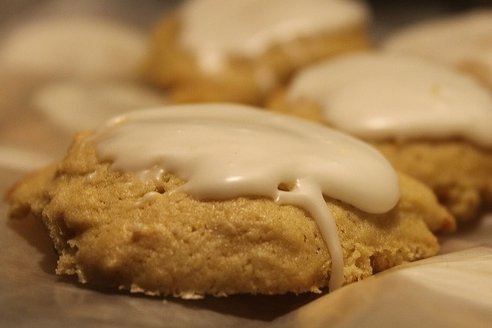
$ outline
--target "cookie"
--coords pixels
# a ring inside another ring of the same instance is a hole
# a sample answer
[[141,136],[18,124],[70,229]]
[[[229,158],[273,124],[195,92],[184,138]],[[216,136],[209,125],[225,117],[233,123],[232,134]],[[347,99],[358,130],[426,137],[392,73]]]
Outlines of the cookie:
[[435,19],[407,27],[395,32],[384,41],[383,45],[387,50],[402,53],[417,55],[448,64],[476,77],[492,89],[492,44],[491,40],[492,30],[492,10],[483,9],[443,18]]
[[166,98],[159,92],[136,83],[128,82],[86,82],[69,79],[48,84],[38,88],[32,95],[32,106],[57,126],[66,131],[73,133],[82,130],[94,128],[110,118],[137,108],[157,107],[166,103]]
[[300,1],[292,0],[247,0],[243,1],[215,0],[186,1],[176,12],[167,15],[156,28],[151,39],[147,59],[143,67],[143,73],[146,79],[157,85],[170,89],[171,99],[176,102],[229,101],[257,104],[262,100],[267,91],[286,80],[295,70],[309,63],[344,52],[367,48],[370,42],[368,37],[367,24],[370,16],[367,8],[362,2],[333,0],[328,1],[316,0]]
[[188,299],[208,295],[221,296],[240,293],[271,294],[318,292],[329,286],[331,290],[399,264],[435,255],[439,244],[430,229],[453,229],[453,217],[439,204],[431,191],[416,180],[397,174],[379,152],[356,139],[319,125],[238,105],[220,105],[216,104],[174,107],[135,112],[116,118],[97,131],[79,134],[62,162],[26,178],[14,187],[8,195],[11,217],[22,217],[30,213],[44,221],[59,255],[57,274],[76,274],[80,282],[155,295],[172,295]]
[[462,223],[476,218],[483,207],[492,204],[492,101],[490,93],[473,79],[446,66],[420,58],[388,53],[369,52],[351,55],[313,65],[296,75],[289,86],[271,97],[268,106],[271,110],[290,114],[321,122],[369,141],[383,152],[396,168],[424,182],[434,190],[441,202],[447,206]]
[[87,79],[117,79],[124,78],[136,79],[138,75],[138,63],[143,60],[145,52],[145,37],[143,32],[112,20],[92,17],[78,16],[74,17],[51,17],[12,26],[0,42],[0,68],[5,71],[47,77],[73,77]]

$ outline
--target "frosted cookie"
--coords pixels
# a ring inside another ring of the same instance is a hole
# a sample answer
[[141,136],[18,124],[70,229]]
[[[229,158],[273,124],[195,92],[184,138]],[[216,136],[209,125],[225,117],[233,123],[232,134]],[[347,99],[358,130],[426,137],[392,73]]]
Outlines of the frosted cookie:
[[478,10],[463,14],[429,21],[410,26],[394,33],[385,41],[384,46],[387,50],[403,53],[418,55],[449,64],[475,76],[492,88],[492,10]]
[[10,71],[52,77],[68,76],[72,77],[96,79],[119,78],[136,78],[138,70],[138,63],[143,59],[145,51],[145,38],[142,32],[110,20],[85,17],[51,17],[22,24],[14,25],[0,41],[0,69]]
[[369,14],[365,5],[361,1],[333,0],[309,0],[305,1],[289,0],[193,0],[187,2],[174,13],[165,17],[155,30],[151,42],[147,60],[144,66],[144,74],[147,79],[163,87],[170,88],[174,101],[181,102],[220,101],[232,101],[250,103],[258,103],[268,90],[282,82],[294,71],[304,65],[320,59],[356,49],[367,48],[369,42],[367,28]]
[[37,90],[33,95],[32,106],[52,122],[64,130],[72,133],[78,131],[94,128],[101,124],[111,117],[127,112],[136,108],[147,108],[165,104],[166,100],[160,93],[144,86],[127,82],[84,82],[72,80],[66,80],[49,84]]
[[219,296],[239,293],[270,294],[317,292],[328,286],[332,290],[398,264],[434,255],[438,250],[437,241],[429,229],[453,228],[454,222],[449,213],[439,205],[431,191],[422,184],[405,176],[399,176],[379,152],[356,139],[319,125],[242,106],[214,104],[163,108],[131,113],[114,119],[97,131],[78,135],[64,160],[56,167],[50,167],[27,178],[16,186],[8,195],[11,216],[18,217],[31,213],[45,222],[59,256],[57,274],[76,274],[81,282],[156,295],[171,295],[187,298],[209,294]]
[[473,79],[450,68],[421,58],[386,53],[362,53],[338,58],[332,61],[320,63],[304,70],[294,77],[289,87],[272,97],[269,106],[272,110],[291,114],[321,122],[369,141],[375,145],[383,152],[396,168],[417,178],[429,185],[441,200],[460,221],[466,221],[476,217],[482,207],[492,204],[492,101],[490,93]]

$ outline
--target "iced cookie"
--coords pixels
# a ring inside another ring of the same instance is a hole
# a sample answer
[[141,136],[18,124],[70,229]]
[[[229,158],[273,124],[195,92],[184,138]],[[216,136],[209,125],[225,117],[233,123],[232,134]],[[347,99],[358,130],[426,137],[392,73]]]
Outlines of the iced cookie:
[[469,13],[433,20],[413,25],[396,32],[385,41],[384,46],[387,50],[403,53],[418,55],[451,65],[477,77],[492,89],[492,10],[478,10]]
[[112,117],[139,108],[146,108],[160,106],[166,103],[165,97],[157,91],[132,82],[82,82],[71,79],[48,84],[35,91],[32,97],[32,106],[48,119],[62,129],[71,133],[96,127]]
[[97,131],[78,134],[63,162],[24,179],[8,195],[11,216],[20,217],[30,213],[44,220],[59,256],[57,274],[75,274],[81,282],[156,295],[172,295],[185,298],[198,297],[207,294],[221,296],[239,293],[270,294],[317,292],[328,286],[332,290],[396,265],[434,255],[438,250],[437,240],[429,229],[453,229],[454,221],[427,187],[413,179],[398,175],[380,153],[363,142],[320,125],[243,106],[214,104],[163,108],[131,113],[114,119]]
[[108,19],[84,17],[52,17],[21,24],[15,25],[10,28],[0,41],[0,69],[7,71],[51,77],[73,77],[91,79],[126,78],[136,78],[138,70],[138,63],[143,59],[145,51],[145,38],[143,33],[133,28]]
[[383,152],[396,168],[417,178],[429,185],[443,202],[459,220],[466,221],[475,218],[482,207],[492,204],[492,101],[490,93],[473,79],[450,68],[421,58],[387,53],[362,53],[347,56],[314,65],[300,72],[286,89],[273,96],[269,104],[272,110],[295,115],[321,122],[369,141]]
[[175,12],[165,17],[154,31],[143,73],[147,79],[165,88],[170,88],[174,101],[181,102],[220,101],[232,101],[250,103],[258,103],[268,90],[282,82],[298,68],[321,58],[333,56],[340,53],[368,47],[369,42],[367,28],[369,14],[365,5],[361,1],[341,0],[309,0],[305,1],[289,0],[193,0],[187,2]]

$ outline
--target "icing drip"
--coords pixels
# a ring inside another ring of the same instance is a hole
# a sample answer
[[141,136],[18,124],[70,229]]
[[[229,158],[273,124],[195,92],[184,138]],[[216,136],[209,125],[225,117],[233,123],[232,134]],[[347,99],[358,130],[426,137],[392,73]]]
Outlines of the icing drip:
[[246,0],[201,0],[187,2],[182,9],[181,13],[182,25],[181,41],[183,45],[194,52],[197,56],[203,69],[209,71],[216,71],[223,67],[224,58],[231,54],[249,57],[257,56],[273,44],[284,43],[301,36],[309,35],[323,31],[330,31],[354,25],[363,23],[368,15],[367,9],[362,3],[348,0]]
[[343,253],[340,244],[339,236],[335,232],[337,228],[336,224],[329,210],[319,205],[325,203],[323,196],[315,182],[310,179],[300,179],[296,181],[296,185],[294,189],[288,192],[282,191],[278,191],[275,201],[281,204],[289,204],[298,206],[305,209],[315,219],[324,240],[329,250],[332,262],[332,273],[330,279],[329,286],[330,290],[334,290],[343,284],[344,280],[343,269],[334,270],[333,268],[343,268]]
[[377,138],[403,139],[428,137],[435,138],[462,137],[487,147],[492,147],[492,98],[489,92],[471,78],[444,66],[423,59],[385,53],[363,53],[344,57],[312,66],[296,76],[287,93],[288,100],[303,99],[312,99],[323,106],[325,122],[346,132],[365,138]]
[[[399,188],[396,174],[390,165],[376,150],[364,143],[346,135],[316,124],[239,105],[210,104],[201,105],[178,106],[135,112],[113,119],[97,132],[96,137],[98,157],[102,160],[111,160],[114,169],[135,172],[143,179],[154,179],[167,172],[177,175],[187,182],[179,189],[199,199],[228,199],[241,196],[262,196],[270,198],[281,204],[297,205],[309,212],[318,225],[332,258],[331,291],[343,283],[343,258],[335,222],[322,196],[333,197],[370,213],[383,213],[394,207],[399,198]],[[278,190],[281,184],[296,185],[291,191]]]

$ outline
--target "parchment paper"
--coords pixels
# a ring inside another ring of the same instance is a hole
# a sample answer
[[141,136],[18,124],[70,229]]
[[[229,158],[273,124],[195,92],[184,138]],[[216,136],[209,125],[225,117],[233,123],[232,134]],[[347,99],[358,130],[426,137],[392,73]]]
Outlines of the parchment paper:
[[[42,224],[32,218],[20,220],[7,220],[7,204],[0,204],[0,327],[420,327],[492,327],[492,214],[487,214],[473,226],[453,235],[441,236],[442,247],[440,256],[396,268],[325,295],[249,296],[237,296],[188,301],[137,296],[113,291],[97,290],[79,284],[73,279],[54,275],[56,256]],[[31,74],[0,66],[0,165],[0,194],[4,194],[12,184],[30,171],[62,157],[69,143],[73,131],[54,122],[39,109],[34,96],[49,84],[81,82],[81,77]],[[88,15],[117,16],[121,22],[144,31],[171,3],[152,1],[140,8],[130,1],[108,1],[103,5],[98,1],[77,2],[73,1],[45,1],[29,8],[27,0],[18,3],[19,20],[8,19],[8,24],[0,25],[2,36],[18,25],[51,15]],[[124,81],[92,78],[98,84],[138,83],[130,79]],[[97,114],[79,112],[97,121]]]

